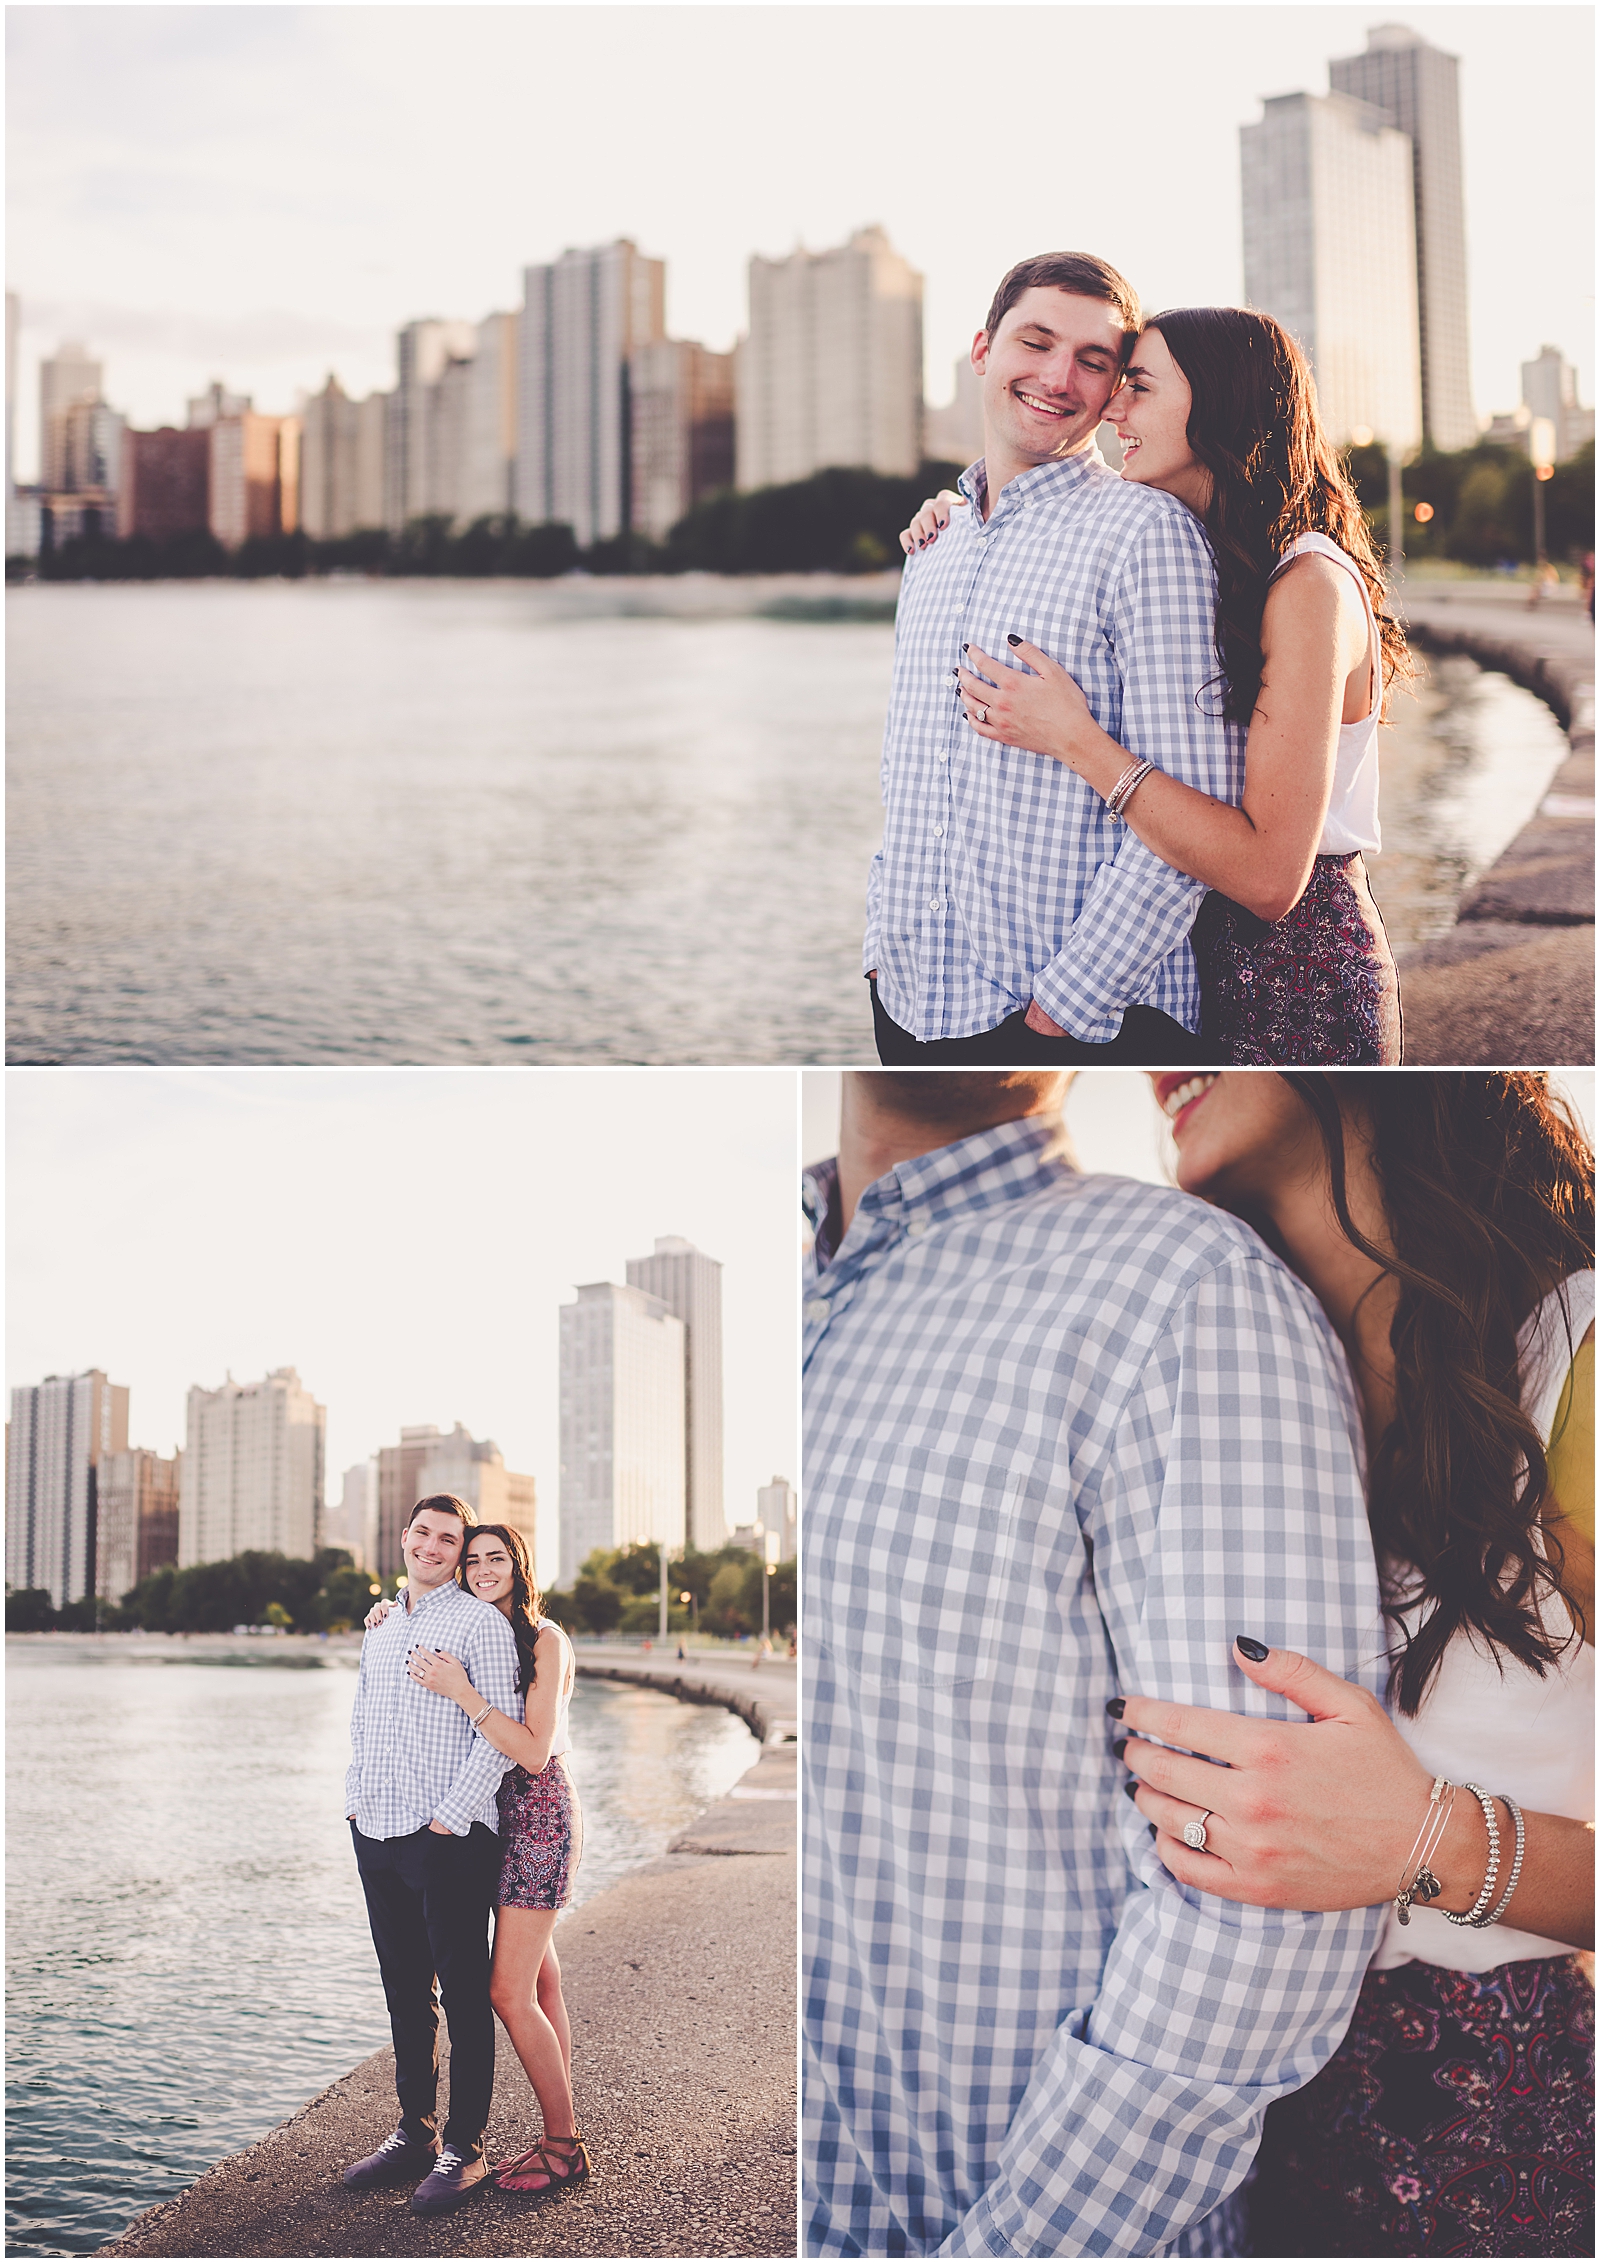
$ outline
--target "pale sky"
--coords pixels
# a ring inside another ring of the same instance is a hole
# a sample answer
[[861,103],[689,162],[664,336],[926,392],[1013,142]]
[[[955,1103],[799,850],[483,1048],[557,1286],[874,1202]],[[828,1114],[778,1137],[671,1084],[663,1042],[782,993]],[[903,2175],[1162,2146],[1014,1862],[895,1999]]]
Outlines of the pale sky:
[[1146,6],[584,6],[14,6],[9,9],[9,284],[24,304],[17,421],[19,476],[35,467],[38,357],[71,335],[105,360],[107,396],[140,424],[182,420],[185,399],[216,376],[279,412],[335,369],[352,392],[393,383],[393,330],[418,315],[479,318],[520,303],[522,265],[626,234],[667,263],[671,331],[725,349],[744,323],[747,256],[826,246],[875,221],[924,274],[929,398],[943,401],[998,276],[1017,258],[1045,249],[1092,248],[1125,269],[1152,309],[1242,296],[1237,131],[1272,93],[1327,90],[1327,58],[1362,51],[1369,24],[1400,19],[1461,59],[1475,402],[1480,415],[1516,404],[1519,365],[1549,339],[1580,365],[1582,398],[1592,399],[1592,10],[1586,6]]
[[13,1070],[9,1076],[9,1387],[98,1365],[130,1390],[130,1441],[168,1454],[184,1437],[186,1391],[292,1364],[328,1411],[328,1498],[340,1498],[342,1471],[415,1423],[464,1424],[538,1481],[544,1566],[554,1563],[559,1475],[558,1312],[581,1282],[624,1279],[626,1259],[651,1252],[657,1235],[682,1234],[724,1265],[725,1507],[730,1525],[753,1518],[755,1489],[777,1473],[796,1481],[797,1136],[795,1075],[788,1070],[117,1070]]

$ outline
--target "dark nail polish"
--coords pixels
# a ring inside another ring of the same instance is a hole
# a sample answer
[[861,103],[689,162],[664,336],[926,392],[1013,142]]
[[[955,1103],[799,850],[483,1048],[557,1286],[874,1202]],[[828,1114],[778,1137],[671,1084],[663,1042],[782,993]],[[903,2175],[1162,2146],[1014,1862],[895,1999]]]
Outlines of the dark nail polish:
[[1264,1663],[1269,1655],[1269,1646],[1249,1637],[1238,1634],[1235,1638],[1236,1648],[1253,1663]]
[[963,643],[961,646],[961,650],[965,655],[970,649],[970,643]]
[[1119,1720],[1124,1717],[1125,1701],[1119,1696],[1106,1702],[1105,1711],[1111,1718]]
[[1020,636],[1014,633],[1008,633],[1007,640],[1008,644],[1014,647],[1020,645],[1021,641]]
[[1139,1779],[1131,1779],[1124,1784],[1123,1788],[1125,1795],[1132,1799],[1136,1797],[1139,1787]]
[[1113,1743],[1112,1748],[1113,1755],[1120,1763],[1130,1738],[1124,1737]]

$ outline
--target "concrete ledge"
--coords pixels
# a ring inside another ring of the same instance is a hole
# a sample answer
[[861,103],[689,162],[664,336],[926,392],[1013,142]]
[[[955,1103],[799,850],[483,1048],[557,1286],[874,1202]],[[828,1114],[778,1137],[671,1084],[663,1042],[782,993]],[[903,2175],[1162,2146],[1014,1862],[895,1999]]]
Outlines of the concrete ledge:
[[[481,2187],[455,2215],[425,2221],[410,2214],[408,2188],[352,2196],[339,2182],[344,2168],[373,2149],[396,2123],[392,2051],[377,2052],[246,2152],[219,2163],[181,2194],[143,2215],[97,2254],[116,2257],[791,2257],[797,2252],[795,2173],[795,1755],[768,1751],[730,1794],[694,1822],[665,1857],[640,1868],[563,1919],[555,1934],[572,2023],[578,2117],[597,2171],[588,2186],[541,2201]],[[495,2163],[537,2139],[539,2111],[507,2037],[497,2028],[496,2092],[487,2155]]]
[[1400,969],[1407,1063],[1434,1066],[1579,1066],[1594,1062],[1595,847],[1593,631],[1575,608],[1527,610],[1468,591],[1407,598],[1407,635],[1421,651],[1462,653],[1544,698],[1567,730],[1570,751],[1535,815],[1461,900],[1456,929],[1402,958]]
[[609,1651],[602,1646],[574,1645],[578,1675],[652,1689],[687,1702],[723,1706],[737,1714],[763,1743],[792,1741],[797,1732],[797,1669],[791,1660],[773,1658],[758,1668],[748,1657],[692,1655],[684,1662],[664,1654],[659,1660],[634,1648]]

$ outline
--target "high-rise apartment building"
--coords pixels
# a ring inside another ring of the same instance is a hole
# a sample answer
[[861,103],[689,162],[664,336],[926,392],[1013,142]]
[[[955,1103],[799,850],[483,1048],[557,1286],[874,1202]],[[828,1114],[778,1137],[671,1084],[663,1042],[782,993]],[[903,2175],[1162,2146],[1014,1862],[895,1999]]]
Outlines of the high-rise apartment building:
[[221,419],[239,416],[251,410],[253,404],[250,396],[233,393],[218,380],[214,380],[201,395],[188,399],[186,421],[189,429],[209,429]]
[[646,1541],[681,1549],[685,1540],[685,1326],[660,1299],[638,1288],[603,1282],[579,1286],[576,1301],[560,1311],[561,1496],[559,1578],[572,1580],[591,1551]]
[[691,1547],[705,1552],[721,1545],[724,1538],[721,1265],[681,1237],[660,1237],[651,1256],[626,1261],[627,1285],[647,1292],[684,1323],[685,1332],[686,1538]]
[[734,485],[734,357],[688,341],[659,340],[636,349],[630,367],[633,527],[658,542],[702,499]]
[[493,313],[476,327],[476,348],[470,364],[460,485],[455,505],[458,518],[469,524],[480,518],[502,516],[513,510],[518,411],[517,353],[520,318],[516,313]]
[[6,1584],[13,1589],[47,1589],[56,1608],[97,1594],[99,1472],[107,1457],[127,1449],[128,1388],[111,1384],[103,1371],[92,1370],[13,1389],[6,1447]]
[[46,491],[63,487],[56,458],[58,417],[75,404],[99,401],[102,397],[103,363],[91,358],[83,342],[63,342],[54,356],[42,359],[39,366],[40,484]]
[[208,428],[176,429],[167,426],[153,431],[126,430],[123,435],[117,503],[118,532],[120,536],[145,535],[162,542],[183,533],[206,529],[210,522],[211,437]]
[[449,405],[441,412],[437,391],[452,362],[470,362],[476,347],[475,326],[464,321],[427,318],[407,323],[397,334],[397,382],[387,416],[386,524],[396,531],[412,520],[444,509],[455,516],[454,497],[440,499],[447,483],[458,476],[457,423],[450,417],[460,379],[452,380]]
[[109,503],[120,486],[120,455],[125,421],[121,414],[99,399],[82,399],[54,412],[44,442],[47,476],[43,483],[44,492],[52,496],[99,495]]
[[1380,110],[1351,96],[1296,93],[1266,100],[1261,121],[1241,128],[1245,293],[1250,305],[1277,318],[1296,338],[1311,361],[1324,420],[1335,443],[1345,444],[1362,428],[1394,449],[1410,450],[1421,438],[1421,382],[1412,155],[1411,142]]
[[436,1424],[402,1426],[398,1444],[381,1447],[376,1457],[376,1512],[371,1521],[372,1545],[369,1564],[376,1577],[390,1579],[404,1570],[400,1538],[417,1500],[429,1489],[420,1482],[425,1462],[444,1435]]
[[492,1440],[478,1440],[459,1422],[449,1434],[437,1436],[418,1470],[418,1497],[436,1493],[451,1493],[471,1506],[480,1522],[509,1525],[525,1542],[531,1563],[537,1563],[537,1506],[535,1477],[507,1469],[501,1451]]
[[737,356],[737,486],[744,491],[802,480],[829,466],[857,466],[892,475],[913,475],[923,457],[922,277],[890,245],[881,227],[859,230],[845,246],[815,254],[800,249],[782,261],[752,258],[749,268],[749,329]]
[[519,406],[515,509],[524,522],[569,524],[581,548],[612,539],[633,525],[630,366],[637,349],[664,338],[665,262],[644,257],[631,241],[621,240],[607,246],[564,252],[556,261],[526,268],[518,349]]
[[1554,430],[1554,461],[1567,461],[1595,437],[1595,410],[1580,406],[1577,396],[1577,372],[1554,345],[1544,344],[1535,360],[1520,365],[1522,403],[1529,414],[1529,430],[1533,420],[1547,420]]
[[226,548],[236,549],[249,539],[294,531],[298,523],[300,425],[298,418],[261,415],[247,407],[240,412],[219,415],[208,423],[210,454],[208,493],[210,530]]
[[293,1558],[310,1559],[319,1545],[323,1501],[326,1413],[291,1368],[280,1368],[259,1382],[241,1386],[230,1377],[215,1391],[192,1386],[188,1394],[187,1429],[180,1476],[179,1562],[186,1565],[226,1560],[248,1550],[276,1551]]
[[757,1520],[767,1534],[775,1536],[776,1546],[768,1551],[773,1561],[793,1560],[797,1553],[797,1507],[794,1489],[785,1478],[775,1475],[768,1485],[757,1489]]
[[1467,305],[1467,267],[1457,58],[1434,47],[1409,27],[1388,23],[1368,30],[1366,53],[1329,63],[1331,89],[1372,105],[1410,139],[1416,251],[1423,436],[1438,450],[1456,450],[1473,446],[1479,432],[1472,402]]
[[344,1470],[340,1502],[324,1507],[322,1546],[347,1550],[357,1567],[366,1568],[372,1564],[371,1527],[376,1515],[377,1470],[375,1456]]
[[97,1593],[106,1600],[116,1604],[155,1569],[178,1561],[179,1517],[179,1473],[181,1453],[166,1459],[144,1448],[115,1451],[102,1458],[97,1475],[98,1508]]

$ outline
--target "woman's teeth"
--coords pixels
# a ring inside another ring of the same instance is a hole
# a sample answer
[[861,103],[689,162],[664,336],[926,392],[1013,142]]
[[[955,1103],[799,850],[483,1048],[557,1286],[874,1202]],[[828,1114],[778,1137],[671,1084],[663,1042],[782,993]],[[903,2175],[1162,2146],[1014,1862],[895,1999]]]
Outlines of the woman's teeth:
[[1217,1080],[1214,1074],[1203,1074],[1188,1079],[1169,1092],[1163,1102],[1163,1110],[1169,1122],[1174,1120],[1190,1102],[1196,1099],[1213,1085]]

